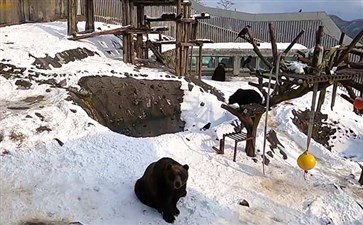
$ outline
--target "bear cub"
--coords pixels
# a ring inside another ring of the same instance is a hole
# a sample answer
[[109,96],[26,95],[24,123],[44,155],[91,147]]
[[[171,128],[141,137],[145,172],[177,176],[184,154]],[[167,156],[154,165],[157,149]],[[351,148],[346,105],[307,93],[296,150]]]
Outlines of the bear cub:
[[257,91],[250,89],[245,90],[243,89],[238,89],[234,94],[230,96],[228,104],[231,104],[238,103],[239,106],[248,104],[253,103],[263,104],[262,103],[263,99]]
[[180,212],[176,206],[177,203],[181,197],[185,197],[187,193],[186,188],[188,177],[188,172],[189,166],[186,164],[182,165],[171,158],[164,157],[157,161],[150,164],[146,169],[143,175],[136,183],[134,189],[136,195],[143,204],[156,209],[162,214],[165,221],[172,224],[175,220],[175,216],[179,215]]

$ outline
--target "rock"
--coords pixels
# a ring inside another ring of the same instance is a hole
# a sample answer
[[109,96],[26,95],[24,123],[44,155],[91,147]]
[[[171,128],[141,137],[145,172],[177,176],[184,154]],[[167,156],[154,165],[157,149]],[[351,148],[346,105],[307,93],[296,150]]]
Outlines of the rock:
[[4,133],[2,132],[0,132],[0,142],[2,142],[4,138]]
[[[266,156],[265,159],[264,158],[263,162],[267,167],[269,165],[270,161]],[[261,155],[262,160],[263,159],[263,155]]]
[[188,83],[188,90],[191,91],[192,91],[192,90],[194,87],[194,85],[190,83]]
[[59,87],[65,87],[67,84],[67,80],[65,79],[61,80],[57,85]]
[[75,113],[78,112],[74,109],[70,109],[71,112]]
[[266,154],[270,156],[272,159],[273,157],[273,153],[271,151],[267,151]]
[[45,126],[41,126],[37,128],[36,127],[36,131],[37,133],[41,133],[45,131],[49,131],[47,132],[53,131],[51,129]]
[[180,89],[181,85],[180,81],[154,80],[143,80],[132,78],[106,77],[94,77],[82,77],[79,81],[79,85],[89,93],[89,97],[76,96],[79,100],[74,99],[91,117],[100,123],[114,131],[126,135],[136,137],[151,137],[167,133],[174,133],[184,130],[185,122],[182,121],[180,115],[181,113],[180,104],[183,100],[184,91]]
[[29,89],[32,85],[32,83],[28,81],[24,80],[18,80],[15,82],[15,86],[16,85],[25,89]]
[[32,104],[44,101],[44,97],[43,95],[40,95],[36,96],[31,96],[24,99],[21,101],[25,101],[24,102]]
[[59,145],[62,146],[65,144],[57,138],[54,138],[54,140],[56,140]]
[[204,131],[210,128],[211,124],[210,122],[208,123],[201,128],[202,129],[199,129]]
[[40,118],[41,121],[44,121],[44,116],[41,114],[37,112],[34,114],[39,118]]
[[249,203],[245,200],[244,200],[240,202],[239,201],[239,205],[243,206],[250,207]]
[[5,150],[3,151],[1,156],[10,155],[10,152],[7,150]]
[[[328,115],[317,112],[315,116],[313,133],[312,134],[312,139],[321,144],[329,150],[331,147],[330,140],[332,135],[333,136],[340,129],[339,127],[336,129],[331,126],[333,125],[329,125],[326,121],[328,119]],[[304,133],[306,136],[307,134],[309,122],[310,110],[300,111],[292,110],[292,113],[294,117],[292,118],[292,122],[298,127],[299,131]],[[348,132],[350,131],[346,130],[346,134],[350,133]]]
[[202,107],[206,104],[203,102],[201,102],[200,105]]
[[281,155],[282,155],[284,160],[286,160],[288,158],[286,153],[282,150],[280,148],[280,151],[279,151]]

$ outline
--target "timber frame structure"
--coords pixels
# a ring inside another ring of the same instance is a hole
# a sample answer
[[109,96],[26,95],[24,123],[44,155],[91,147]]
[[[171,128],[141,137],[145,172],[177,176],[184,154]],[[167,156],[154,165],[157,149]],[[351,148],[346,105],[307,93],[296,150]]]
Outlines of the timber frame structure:
[[[201,76],[202,47],[204,43],[212,43],[213,41],[209,39],[197,39],[197,27],[200,19],[210,19],[208,14],[203,13],[195,15],[191,15],[191,2],[186,0],[121,0],[123,12],[122,15],[122,27],[116,29],[98,32],[94,32],[94,5],[93,0],[85,0],[86,14],[86,26],[84,32],[78,32],[77,25],[77,0],[68,0],[68,35],[72,35],[71,40],[76,40],[108,34],[122,35],[123,49],[123,62],[128,63],[135,64],[137,60],[143,60],[148,59],[148,55],[149,49],[153,52],[158,62],[165,64],[161,51],[163,44],[175,44],[176,48],[175,60],[176,64],[174,73],[178,76],[184,76],[190,73],[190,64],[191,64],[189,47],[197,46],[199,49],[198,75]],[[160,27],[151,27],[152,22],[175,21],[176,25],[176,37],[175,41],[163,41],[161,37],[162,32],[167,31],[168,27],[164,26]],[[144,6],[172,6],[176,7],[176,13],[165,13],[158,17],[148,17],[145,13]],[[159,34],[159,40],[153,42],[148,39],[148,34]],[[147,41],[144,41],[144,35],[146,35]]]
[[[316,108],[313,112],[320,110],[325,98],[326,88],[333,84],[333,89],[331,107],[333,110],[338,83],[341,84],[349,90],[353,88],[363,92],[363,86],[353,80],[357,78],[363,78],[363,62],[359,63],[350,63],[348,56],[350,54],[355,54],[363,59],[363,53],[360,48],[356,46],[358,42],[363,36],[363,30],[355,37],[349,45],[345,46],[343,42],[345,34],[341,35],[339,46],[332,48],[324,49],[322,42],[324,27],[321,25],[316,33],[316,38],[313,56],[306,58],[305,53],[301,53],[300,61],[309,64],[309,74],[300,75],[289,71],[283,61],[284,57],[301,36],[304,32],[303,29],[300,33],[283,52],[278,52],[273,24],[269,23],[269,29],[273,58],[272,62],[268,61],[261,53],[252,36],[249,30],[244,38],[247,42],[252,44],[255,52],[271,71],[276,73],[276,76],[271,76],[272,80],[264,81],[263,80],[270,77],[257,71],[258,83],[249,82],[250,85],[258,88],[264,97],[265,103],[269,98],[269,106],[268,110],[270,110],[281,102],[301,97],[314,89],[320,91],[318,103]],[[232,138],[236,143],[240,141],[246,141],[245,150],[246,154],[251,157],[256,157],[256,137],[258,124],[262,116],[266,111],[266,103],[264,105],[254,103],[242,106],[239,109],[222,103],[221,107],[237,117],[247,130],[247,133],[240,135],[241,139]],[[219,154],[224,154],[225,137],[236,136],[236,132],[223,135],[223,139],[220,140],[219,147],[212,147]],[[268,94],[264,88],[271,86],[272,93]],[[310,119],[310,123],[314,122],[314,112]],[[235,145],[234,154],[234,161],[236,154],[237,148]],[[335,73],[331,74],[332,69],[336,69]],[[275,70],[279,67],[279,71]]]

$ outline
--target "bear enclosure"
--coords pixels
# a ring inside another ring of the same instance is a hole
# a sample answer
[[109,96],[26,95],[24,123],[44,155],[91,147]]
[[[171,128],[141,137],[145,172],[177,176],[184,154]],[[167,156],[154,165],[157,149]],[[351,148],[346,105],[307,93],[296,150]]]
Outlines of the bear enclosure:
[[[363,35],[363,30],[356,36],[350,44],[346,46],[342,44],[344,39],[345,33],[341,35],[340,45],[332,48],[323,49],[322,40],[324,27],[320,26],[316,33],[316,40],[313,55],[310,57],[301,52],[299,59],[309,66],[308,74],[298,74],[289,72],[284,62],[284,57],[303,34],[305,30],[302,30],[285,50],[279,53],[277,50],[275,34],[273,24],[269,23],[269,31],[272,48],[273,60],[271,64],[261,53],[248,27],[247,32],[242,38],[253,45],[253,49],[260,58],[270,68],[270,76],[259,71],[255,71],[258,78],[258,83],[249,82],[249,85],[257,87],[265,98],[265,105],[255,104],[244,105],[237,109],[223,103],[221,107],[233,114],[243,123],[247,131],[244,135],[239,135],[240,139],[233,138],[236,142],[241,141],[246,141],[245,150],[246,154],[251,157],[256,157],[256,135],[258,125],[263,114],[282,102],[301,97],[309,92],[314,91],[312,103],[312,113],[309,123],[312,124],[314,120],[314,112],[320,110],[324,101],[326,88],[334,84],[332,102],[331,104],[333,109],[338,83],[350,90],[355,89],[363,93],[363,85],[355,81],[363,78],[363,53],[362,46],[356,46]],[[224,154],[224,147],[225,137],[236,136],[237,132],[224,135],[220,142],[220,149],[214,148],[220,154]],[[350,54],[354,54],[360,57],[360,62],[356,63],[350,62],[348,56]],[[315,109],[316,92],[320,92],[316,108]],[[272,92],[268,93],[265,89],[271,86]],[[268,82],[263,81],[269,78]],[[236,156],[236,146],[234,150]],[[273,72],[275,75],[271,76]]]

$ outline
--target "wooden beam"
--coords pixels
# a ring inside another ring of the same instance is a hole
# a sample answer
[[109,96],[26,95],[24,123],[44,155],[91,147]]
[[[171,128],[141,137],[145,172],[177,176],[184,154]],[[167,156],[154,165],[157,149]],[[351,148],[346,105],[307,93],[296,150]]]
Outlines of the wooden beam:
[[363,36],[363,30],[361,30],[352,41],[348,46],[347,49],[342,52],[338,60],[335,65],[337,66],[338,65],[345,60],[350,52],[360,40]]
[[[291,49],[295,43],[299,40],[304,33],[306,31],[302,30],[300,32],[293,40],[285,50],[284,49],[283,55],[287,55],[287,54]],[[300,51],[297,52],[300,54]],[[304,54],[303,54],[304,56],[306,55]]]
[[363,63],[360,63],[350,62],[348,63],[351,68],[359,69],[363,69]]
[[86,34],[76,36],[68,38],[70,40],[79,40],[81,39],[94,37],[102,35],[115,34],[115,35],[119,34],[123,34],[128,28],[129,30],[129,26],[125,26],[127,27],[123,27],[110,30],[103,31],[97,32]]
[[94,15],[94,4],[93,0],[86,0],[85,4],[86,6],[86,21],[85,30],[91,30],[89,31],[94,32],[95,28],[95,23],[94,25],[95,20]]

